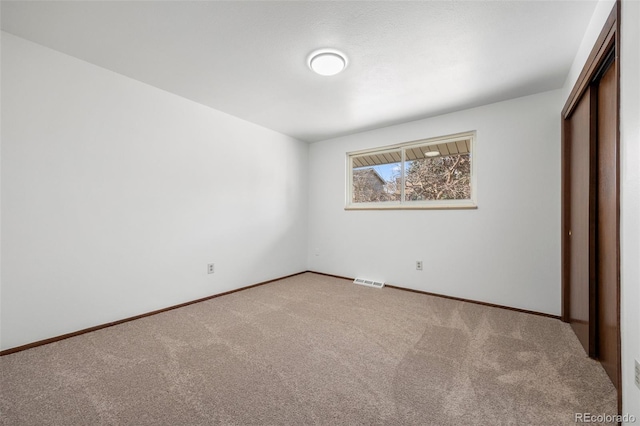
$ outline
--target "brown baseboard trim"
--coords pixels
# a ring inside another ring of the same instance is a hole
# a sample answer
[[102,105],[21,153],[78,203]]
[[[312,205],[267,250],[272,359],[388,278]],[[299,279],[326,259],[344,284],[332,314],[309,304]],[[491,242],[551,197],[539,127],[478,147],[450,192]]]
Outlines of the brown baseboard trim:
[[462,298],[434,293],[391,285],[385,284],[385,287],[422,294],[458,301],[466,302],[485,306],[503,309],[523,313],[546,317],[560,320],[560,316],[534,311],[523,309],[502,305],[485,302],[469,299]]
[[[217,294],[142,314],[111,322],[91,327],[62,335],[38,341],[12,348],[0,351],[0,356],[3,356],[33,348],[77,336],[124,323],[176,309],[245,290],[306,273],[312,273],[344,280],[353,281],[354,278],[308,270],[273,279]],[[387,284],[385,284],[385,287],[453,300],[477,304],[497,308],[546,317],[560,320],[559,316],[501,305],[450,296],[418,290]]]
[[[560,316],[534,311],[533,311],[485,302],[462,298],[423,291],[387,284],[385,282],[385,287],[406,291],[453,300],[471,303],[491,307],[509,310],[517,312],[541,316],[560,320]],[[314,271],[306,271],[313,273],[326,276],[353,281],[353,278],[318,272]]]
[[307,272],[330,277],[347,280],[352,281],[355,279],[353,278],[351,278],[337,275],[324,273],[320,272],[312,271],[307,271]]
[[0,356],[3,356],[33,348],[73,337],[132,321],[183,307],[241,291],[264,285],[273,282],[281,280],[306,273],[308,271],[304,271],[254,284],[236,289],[187,302],[134,316],[119,320],[91,327],[62,335],[38,341],[12,348],[0,351]]

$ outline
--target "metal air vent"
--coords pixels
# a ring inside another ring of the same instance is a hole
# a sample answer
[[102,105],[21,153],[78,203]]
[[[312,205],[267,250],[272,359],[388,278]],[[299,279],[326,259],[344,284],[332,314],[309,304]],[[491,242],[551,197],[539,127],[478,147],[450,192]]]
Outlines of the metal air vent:
[[384,282],[376,281],[363,278],[356,278],[353,283],[357,284],[376,288],[380,288],[384,287]]

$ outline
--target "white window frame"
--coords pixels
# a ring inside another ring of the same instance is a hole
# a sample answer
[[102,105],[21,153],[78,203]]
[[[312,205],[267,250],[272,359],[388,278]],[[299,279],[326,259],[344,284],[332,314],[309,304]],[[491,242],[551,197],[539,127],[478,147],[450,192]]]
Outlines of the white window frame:
[[[400,209],[477,209],[477,193],[476,170],[477,164],[476,131],[470,131],[451,135],[418,140],[371,149],[350,152],[346,152],[346,195],[345,210],[377,210]],[[400,201],[353,203],[353,158],[363,156],[397,151],[401,150],[401,176],[405,176],[405,150],[417,147],[422,147],[458,141],[462,139],[470,141],[471,173],[471,192],[470,199],[458,200],[434,200],[404,201],[405,195],[404,177],[402,180]]]

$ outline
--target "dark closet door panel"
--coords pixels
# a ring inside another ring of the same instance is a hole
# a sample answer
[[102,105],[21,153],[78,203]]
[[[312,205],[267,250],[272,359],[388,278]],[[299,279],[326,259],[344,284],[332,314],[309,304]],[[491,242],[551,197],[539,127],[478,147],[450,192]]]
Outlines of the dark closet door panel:
[[586,90],[565,125],[569,164],[568,206],[568,257],[569,267],[568,276],[569,286],[568,290],[569,302],[568,320],[589,356],[595,352],[595,324],[592,320],[595,310],[593,277],[590,272],[593,240],[593,211],[596,204],[592,201],[595,183],[592,171],[592,153],[595,149],[592,118],[594,104],[591,89]]
[[598,243],[597,282],[597,324],[598,358],[614,384],[618,388],[619,333],[618,328],[618,281],[618,243],[619,239],[618,220],[618,208],[619,204],[617,186],[618,155],[617,150],[617,93],[616,76],[617,61],[614,61],[602,77],[598,86],[598,139],[597,143],[598,173],[598,185],[597,189],[598,211],[597,236]]

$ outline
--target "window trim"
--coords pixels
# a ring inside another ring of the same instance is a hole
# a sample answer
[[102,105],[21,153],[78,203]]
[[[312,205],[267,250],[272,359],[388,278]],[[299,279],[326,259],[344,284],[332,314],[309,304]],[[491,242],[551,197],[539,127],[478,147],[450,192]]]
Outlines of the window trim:
[[[443,136],[417,140],[374,148],[348,152],[346,154],[346,173],[345,210],[409,210],[432,209],[477,209],[477,187],[476,174],[477,152],[476,142],[477,138],[476,130]],[[353,177],[353,157],[393,152],[400,150],[401,158],[401,176],[404,176],[406,159],[405,154],[406,149],[453,142],[461,139],[469,139],[470,143],[471,167],[471,194],[470,199],[458,200],[437,200],[403,201],[405,196],[404,179],[401,188],[401,198],[399,201],[352,203]]]

